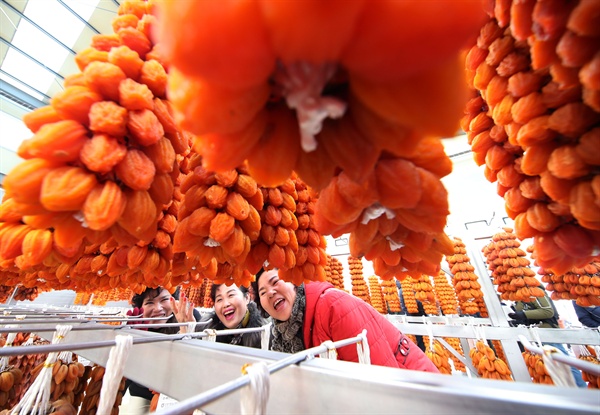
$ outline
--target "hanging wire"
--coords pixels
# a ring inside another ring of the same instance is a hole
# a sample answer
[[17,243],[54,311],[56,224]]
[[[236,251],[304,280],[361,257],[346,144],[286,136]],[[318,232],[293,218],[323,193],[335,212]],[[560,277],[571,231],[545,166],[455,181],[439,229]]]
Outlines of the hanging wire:
[[[166,323],[158,324],[154,323],[142,324],[123,324],[118,326],[99,323],[100,322],[84,322],[81,324],[73,327],[72,331],[104,330],[115,330],[138,329],[159,328],[182,327],[187,326],[191,323],[186,322],[178,323]],[[12,325],[4,328],[0,328],[0,333],[17,333],[46,332],[51,332],[55,330],[50,326],[40,326],[20,327],[16,325]],[[206,325],[211,321],[205,321],[203,322],[196,322],[191,324],[198,325]],[[239,330],[246,330],[244,329],[237,329],[236,332],[230,334],[239,334]],[[59,320],[58,323],[64,323],[69,322],[64,320]],[[253,331],[260,331],[255,329],[247,329]]]
[[142,317],[124,317],[114,318],[110,317],[104,318],[101,316],[90,316],[72,317],[60,319],[51,319],[37,318],[21,320],[17,319],[11,320],[0,320],[0,324],[28,324],[51,323],[63,323],[67,322],[72,323],[78,322],[85,323],[100,323],[123,322],[135,322],[136,325],[143,325],[136,322],[138,321],[156,321],[168,319],[172,317],[171,315],[167,317],[140,318]]
[[[177,404],[172,406],[161,412],[156,413],[160,415],[178,415],[187,414],[202,406],[210,403],[216,400],[249,384],[250,380],[248,376],[242,376],[198,395],[182,401]],[[272,363],[267,366],[270,375],[284,368],[311,358],[327,351],[328,347],[324,345],[320,345],[294,354],[290,356]],[[333,347],[338,348],[354,344],[362,340],[361,336],[351,338],[333,342]]]
[[[0,348],[0,356],[14,356],[32,354],[40,354],[52,352],[58,352],[66,350],[82,350],[106,347],[111,347],[116,345],[115,340],[106,340],[93,342],[60,344],[56,345],[51,344],[45,345],[21,346]],[[213,333],[209,333],[205,332],[181,333],[168,335],[162,334],[150,337],[138,337],[133,339],[133,344],[142,344],[166,341],[185,340],[192,338],[207,338]],[[115,330],[120,333],[123,329],[136,329],[139,327],[151,327],[149,328],[185,326],[189,323],[180,323],[152,324],[144,325],[140,324],[132,325],[126,325],[118,327],[106,325],[98,325],[87,327],[76,326],[71,329],[72,331],[91,330]],[[213,331],[215,336],[237,334],[260,331],[262,328],[249,328],[247,329],[217,330]],[[41,332],[55,331],[49,327],[42,328],[32,327],[30,331]],[[196,324],[206,324],[210,321],[205,322],[199,322]],[[19,332],[23,332],[23,329],[15,329]]]

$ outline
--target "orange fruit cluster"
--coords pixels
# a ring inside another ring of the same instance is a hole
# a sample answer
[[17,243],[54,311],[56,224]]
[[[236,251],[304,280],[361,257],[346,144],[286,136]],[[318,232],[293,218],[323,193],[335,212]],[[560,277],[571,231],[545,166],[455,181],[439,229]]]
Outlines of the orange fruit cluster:
[[398,313],[402,312],[398,290],[395,284],[395,280],[381,280],[381,284],[385,303],[386,303],[387,310],[391,313]]
[[545,296],[544,290],[540,287],[540,283],[535,276],[535,272],[529,267],[530,261],[526,257],[526,252],[519,247],[520,243],[511,228],[503,228],[503,232],[499,232],[492,237],[492,241],[482,249],[484,255],[489,268],[492,273],[493,283],[498,286],[497,289],[500,294],[502,299],[514,301],[531,301],[532,298]]
[[160,223],[173,199],[174,186],[178,176],[177,155],[189,151],[188,137],[175,125],[166,96],[167,74],[149,34],[155,22],[151,3],[131,0],[122,3],[113,22],[114,34],[93,36],[90,47],[77,54],[75,60],[81,72],[65,79],[65,90],[52,98],[51,105],[36,110],[24,116],[24,122],[35,135],[20,145],[18,153],[25,161],[8,174],[3,184],[6,191],[0,215],[0,257],[3,278],[13,283],[18,279],[27,288],[36,286],[86,291],[129,284],[137,292],[145,285],[169,285],[167,274],[170,267],[171,233],[176,224],[171,222],[166,230]]
[[23,388],[22,381],[24,376],[22,370],[13,366],[5,366],[0,373],[0,409],[10,409],[18,402],[18,398]]
[[434,288],[435,297],[439,300],[441,309],[444,315],[458,315],[459,313],[458,302],[455,290],[450,284],[444,271],[440,271],[437,275],[433,277],[434,284],[433,288]]
[[529,373],[533,383],[555,385],[547,370],[544,362],[541,356],[537,354],[531,352],[527,351],[522,352],[523,359],[524,359]]
[[[461,345],[459,338],[443,338],[450,346],[464,357],[464,352]],[[464,364],[455,356],[452,353],[448,352],[449,357],[451,358],[455,369],[462,372],[466,372],[466,368]]]
[[438,315],[439,313],[436,296],[435,295],[431,279],[428,275],[423,274],[422,273],[418,279],[413,279],[413,289],[415,293],[415,300],[421,301],[424,310],[427,315]]
[[134,294],[129,288],[116,287],[112,289],[104,291],[95,292],[92,300],[92,304],[98,306],[103,306],[110,302],[125,301],[129,302]]
[[[17,292],[13,298],[14,301],[33,301],[39,294],[46,290],[35,287],[24,287],[20,286]],[[0,285],[0,302],[5,303],[10,297],[14,291],[15,287],[18,283],[18,282],[14,285]],[[18,278],[18,274],[12,274],[17,278]]]
[[[364,249],[352,249],[352,255],[373,259],[377,275],[387,280],[404,270],[434,274],[445,249],[441,240],[448,210],[446,193],[439,179],[450,172],[451,164],[438,139],[426,137],[454,136],[467,95],[458,51],[479,28],[485,18],[480,2],[445,2],[336,0],[325,6],[319,1],[286,2],[265,0],[240,4],[212,0],[182,4],[166,1],[159,2],[159,38],[170,67],[169,96],[177,110],[181,126],[195,134],[194,149],[203,156],[206,167],[217,171],[230,169],[248,160],[250,173],[263,185],[279,185],[294,171],[315,190],[324,189],[319,202],[317,227],[324,235],[366,225],[356,221],[363,212],[383,207],[396,217],[385,228],[372,216],[368,239],[358,237]],[[353,189],[369,189],[363,197],[354,197]]]
[[[47,356],[42,354],[30,354],[10,357],[9,365],[19,369],[22,373],[22,378],[19,385],[14,388],[14,396],[13,404],[8,404],[4,407],[12,408],[16,402],[20,401],[35,379],[32,373],[33,369],[44,362]],[[27,333],[18,333],[13,341],[13,346],[25,346],[47,344],[49,343],[38,336]]]
[[185,297],[191,302],[189,303],[193,303],[198,307],[203,307],[204,285],[205,279],[202,280],[202,285],[198,286],[192,285],[188,285],[181,288],[181,294],[185,295]]
[[512,373],[504,361],[498,358],[495,353],[494,350],[481,340],[476,340],[476,347],[472,348],[469,354],[474,366],[481,377],[491,379],[505,380],[512,381]]
[[413,288],[414,282],[413,278],[409,276],[404,278],[405,279],[400,280],[402,291],[402,295],[405,308],[408,313],[415,314],[419,313],[419,310],[416,298],[415,297],[415,292]]
[[485,318],[489,317],[489,314],[486,307],[485,300],[481,297],[475,299],[475,302],[479,308],[480,313],[481,317]]
[[357,181],[345,172],[338,173],[320,193],[315,220],[318,229],[323,233],[336,237],[350,232],[350,252],[353,256],[365,258],[373,262],[375,273],[383,279],[389,279],[410,273],[417,275],[437,273],[443,254],[451,252],[451,242],[443,231],[448,213],[447,193],[439,179],[451,171],[449,159],[435,161],[435,157],[446,157],[440,142],[438,146],[419,146],[421,162],[439,170],[432,172],[406,159],[390,158],[379,160],[371,173]]
[[[221,283],[226,282],[247,285],[252,277],[246,268],[246,260],[249,256],[252,242],[258,240],[261,232],[261,218],[259,212],[263,209],[264,197],[255,180],[248,175],[246,169],[242,167],[218,173],[207,171],[202,165],[200,157],[193,157],[188,165],[189,172],[181,181],[182,202],[178,212],[178,224],[174,235],[173,250],[178,258],[182,258],[181,271],[195,270],[199,275]],[[289,239],[287,229],[285,235]],[[182,273],[174,270],[174,274]],[[274,238],[269,241],[274,244]]]
[[493,349],[495,350],[496,354],[500,359],[504,361],[508,361],[505,354],[502,346],[502,342],[499,340],[491,340]]
[[443,347],[439,341],[434,340],[433,345],[433,349],[430,345],[429,338],[426,336],[424,336],[424,341],[427,345],[425,353],[427,357],[431,360],[440,372],[440,373],[450,375],[452,374],[450,365],[449,361],[450,357],[450,353]]
[[445,257],[453,275],[453,282],[454,286],[462,313],[467,314],[474,314],[481,311],[476,301],[477,298],[483,298],[483,294],[481,291],[481,286],[478,282],[478,277],[474,272],[474,267],[470,264],[470,259],[466,254],[466,249],[465,245],[460,238],[454,237],[454,254]]
[[[369,170],[382,149],[398,151],[415,141],[410,134],[412,129],[430,134],[454,134],[463,96],[460,81],[460,67],[454,64],[459,50],[477,30],[483,21],[483,9],[477,4],[423,4],[417,1],[401,2],[381,0],[374,3],[361,0],[331,2],[325,8],[319,1],[287,2],[263,0],[244,4],[214,1],[192,2],[182,5],[167,1],[158,2],[159,37],[165,58],[174,69],[169,90],[185,129],[197,134],[196,146],[210,169],[230,169],[249,159],[251,172],[265,185],[273,185],[286,179],[294,169],[313,187],[331,178],[336,166],[348,171]],[[328,166],[324,169],[313,169],[311,165]],[[430,115],[433,107],[436,113],[435,120]]]
[[336,258],[332,256],[327,254],[327,265],[325,266],[325,270],[327,281],[334,285],[337,289],[345,290],[344,286],[343,273],[343,266],[340,261]]
[[[596,306],[600,306],[600,261],[594,261],[582,267],[575,267],[561,275],[554,274],[543,268],[539,268],[537,272],[541,275],[541,279],[546,284],[546,290],[550,292],[552,300],[575,300],[578,305],[585,307]],[[532,255],[535,256],[535,249]]]
[[600,3],[592,1],[541,1],[498,2],[489,10],[490,20],[481,30],[477,42],[467,54],[466,65],[469,80],[478,93],[467,105],[462,125],[467,134],[477,163],[485,166],[485,177],[492,182],[498,181],[498,193],[504,197],[508,215],[515,220],[515,231],[521,239],[533,237],[540,265],[560,274],[575,266],[587,263],[600,244],[600,180],[598,176],[600,136],[600,81],[600,32],[594,17],[600,12]]
[[[84,394],[84,398],[79,409],[78,415],[95,415],[98,408],[100,393],[105,375],[105,368],[97,365],[92,366],[87,366],[90,370],[89,375],[89,380],[86,384]],[[115,415],[118,411],[125,391],[125,383],[126,379],[122,378],[118,386],[114,404],[111,409],[111,415]]]
[[378,277],[374,275],[368,277],[370,296],[371,300],[371,304],[379,313],[383,314],[387,314],[387,309],[384,301],[382,289]]
[[92,293],[86,292],[77,292],[75,297],[74,300],[74,305],[84,305],[88,304],[91,297]]
[[[327,263],[327,256],[325,251],[326,245],[325,237],[316,228],[314,219],[315,215],[315,208],[316,200],[312,189],[299,177],[293,172],[291,179],[295,186],[295,192],[292,192],[293,196],[297,195],[295,215],[298,223],[298,228],[296,231],[296,238],[298,242],[298,253],[296,256],[295,265],[291,268],[282,270],[279,275],[284,279],[298,285],[305,281],[326,281],[325,267]],[[290,178],[284,182],[285,183],[289,182]]]
[[211,308],[215,305],[211,297],[211,290],[213,283],[209,279],[205,278],[202,283],[201,288],[203,295],[202,294],[202,299],[203,301],[198,305],[207,308]]
[[371,304],[371,300],[369,290],[365,281],[363,273],[363,268],[362,259],[350,256],[349,255],[348,260],[349,268],[351,276],[352,294],[357,297],[370,304]]
[[[600,389],[600,376],[598,376],[588,372],[582,371],[582,376],[584,381],[588,382],[588,388],[593,389]],[[578,358],[585,361],[599,365],[600,365],[600,361],[598,358],[598,354],[595,349],[589,346],[586,346],[587,350],[588,350],[589,354],[581,354]]]
[[[79,362],[62,360],[60,357],[53,366],[50,388],[51,393],[50,400],[52,402],[62,401],[67,402],[77,408],[81,403],[83,399],[83,391],[87,384],[87,378],[84,377],[86,370],[84,365]],[[34,373],[42,368],[44,364],[40,364],[38,367],[33,369]]]

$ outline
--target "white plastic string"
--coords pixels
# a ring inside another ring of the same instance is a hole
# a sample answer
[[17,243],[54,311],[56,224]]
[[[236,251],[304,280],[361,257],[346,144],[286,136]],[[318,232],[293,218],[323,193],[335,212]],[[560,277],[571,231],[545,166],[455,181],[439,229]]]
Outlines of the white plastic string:
[[368,342],[367,334],[367,330],[365,329],[357,336],[361,338],[360,342],[356,343],[358,358],[359,363],[370,365],[371,364],[370,355],[370,348]]
[[35,336],[36,338],[36,333],[32,333],[34,332],[30,333],[28,338],[23,344],[23,346],[30,346],[34,344]]
[[116,346],[111,349],[109,355],[106,366],[96,413],[101,414],[110,414],[112,410],[121,380],[123,373],[124,367],[133,343],[133,337],[129,335],[117,335],[115,338]]
[[204,332],[205,334],[206,332],[207,336],[206,340],[214,342],[216,342],[216,336],[217,338],[216,330],[212,329],[205,329]]
[[544,352],[542,358],[546,368],[556,386],[577,387],[574,377],[569,365],[557,361],[553,359],[552,354],[561,352],[553,346],[545,345],[542,348]]
[[261,415],[266,414],[266,408],[270,391],[270,375],[268,367],[265,362],[257,362],[245,368],[247,375],[249,378],[249,384],[241,389],[241,415]]
[[477,325],[473,325],[473,329],[476,337],[476,340],[480,340],[484,343],[488,343],[487,342],[484,331],[482,326]]
[[87,307],[86,312],[91,312],[92,310],[94,295],[94,293],[93,292],[90,296],[89,300],[87,304]]
[[431,321],[427,320],[425,316],[423,316],[423,320],[425,324],[426,331],[429,338],[429,349],[433,351],[434,349],[434,339],[432,325]]
[[533,326],[532,326],[528,328],[530,332],[534,341],[536,342],[538,347],[542,348],[543,344],[540,337],[539,332],[537,327]]
[[[15,333],[8,333],[7,337],[6,342],[3,347],[11,347],[18,333],[14,332]],[[9,365],[9,356],[3,356],[0,360],[0,372],[3,372]],[[18,325],[6,325],[5,327],[10,329],[18,327]]]
[[[23,397],[11,411],[10,414],[29,415],[45,415],[48,408],[51,392],[51,387],[52,369],[56,362],[59,352],[50,352],[47,357],[40,372],[34,382],[29,388]],[[57,344],[61,342],[71,329],[72,325],[57,325],[51,344]]]
[[328,351],[319,354],[319,357],[333,360],[337,360],[337,351],[335,347],[335,346],[331,340],[327,340],[322,343],[322,345],[326,347]]
[[[457,372],[461,372],[459,373],[462,374],[462,372],[456,370],[456,368],[454,362],[452,358],[449,358],[448,361],[450,365],[451,369],[451,373],[454,375],[455,374],[460,374]],[[468,372],[469,372],[469,370],[465,370]]]
[[270,341],[271,329],[272,323],[269,323],[263,326],[262,325],[263,330],[261,333],[261,349],[266,350],[268,350]]
[[73,353],[70,351],[64,351],[59,354],[58,359],[59,360],[67,364],[68,364],[72,363],[73,359],[72,360]]
[[574,353],[575,357],[580,358],[583,356],[591,356],[591,354],[587,348],[585,346],[581,345],[571,345],[571,347]]

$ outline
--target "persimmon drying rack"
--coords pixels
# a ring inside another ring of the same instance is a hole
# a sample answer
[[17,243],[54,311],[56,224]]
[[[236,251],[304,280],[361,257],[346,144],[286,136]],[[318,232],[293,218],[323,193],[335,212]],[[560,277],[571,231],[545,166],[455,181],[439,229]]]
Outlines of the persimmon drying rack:
[[[398,413],[407,407],[412,412],[433,412],[446,413],[450,407],[456,413],[490,413],[525,411],[548,415],[569,413],[576,414],[597,414],[598,402],[598,391],[558,387],[519,382],[497,381],[417,372],[324,359],[312,359],[285,368],[271,375],[271,390],[268,406],[268,413]],[[180,334],[177,341],[154,341],[158,334],[134,329],[123,330],[118,327],[66,318],[63,323],[87,329],[71,330],[59,346],[66,348],[73,344],[73,352],[95,363],[105,366],[114,337],[119,334],[131,334],[136,343],[124,366],[124,376],[180,401],[218,387],[240,377],[243,364],[263,361],[268,364],[287,358],[288,354],[185,338]],[[239,413],[240,397],[239,391],[233,391],[202,407],[209,413]],[[443,336],[449,328],[455,338],[457,328],[465,335],[473,336],[473,327],[464,327],[433,325],[434,336]],[[20,329],[28,331],[41,328],[37,324],[24,325]],[[600,343],[594,336],[599,334],[585,331],[592,343]],[[51,339],[51,330],[40,332],[41,337]],[[493,334],[497,327],[485,327],[486,334]],[[542,339],[554,334],[540,332]],[[413,328],[425,327],[421,324],[410,324]],[[76,349],[83,344],[89,344],[83,349]],[[524,330],[526,338],[531,334]],[[517,329],[509,328],[514,334]]]

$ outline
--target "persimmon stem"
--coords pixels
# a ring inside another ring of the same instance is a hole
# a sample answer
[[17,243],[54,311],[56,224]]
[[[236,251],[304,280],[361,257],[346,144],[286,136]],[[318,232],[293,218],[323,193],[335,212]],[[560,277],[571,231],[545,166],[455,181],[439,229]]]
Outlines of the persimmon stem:
[[328,82],[334,75],[337,69],[336,65],[332,63],[316,64],[305,62],[298,62],[290,64],[279,63],[273,78],[277,93],[284,97],[289,108],[295,109],[299,125],[301,137],[301,147],[306,152],[314,151],[317,147],[316,135],[321,131],[323,121],[328,118],[336,119],[343,117],[348,104],[335,97],[322,96],[323,90]]

